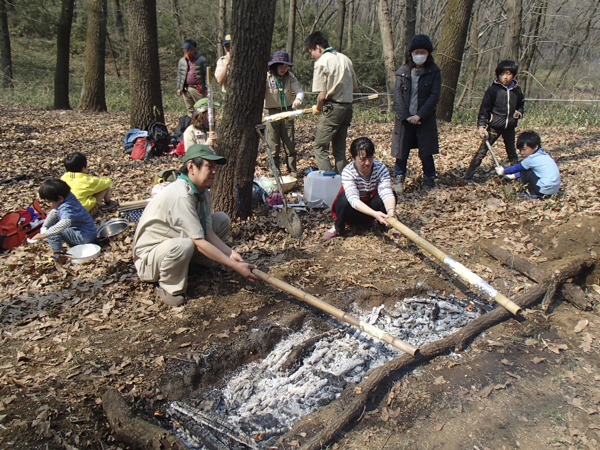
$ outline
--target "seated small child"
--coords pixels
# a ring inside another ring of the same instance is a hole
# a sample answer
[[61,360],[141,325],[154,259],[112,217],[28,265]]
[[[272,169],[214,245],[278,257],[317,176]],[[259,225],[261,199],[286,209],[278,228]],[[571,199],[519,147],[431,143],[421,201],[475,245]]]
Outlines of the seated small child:
[[112,190],[111,189],[112,181],[106,177],[96,177],[88,174],[87,159],[83,153],[75,152],[65,156],[64,163],[67,172],[60,178],[70,186],[71,191],[93,218],[97,214],[102,203],[109,205],[111,201]]
[[[215,131],[209,131],[208,102],[208,98],[204,98],[195,103],[191,122],[187,129],[184,132],[183,137],[184,147],[186,151],[190,146],[197,144],[203,144],[213,146],[215,146],[217,142],[217,135]],[[215,102],[214,106],[219,106],[219,104]],[[213,110],[213,118],[214,116],[214,108]]]
[[346,224],[357,223],[368,223],[375,220],[386,226],[390,226],[384,219],[395,217],[396,198],[392,188],[389,171],[381,161],[374,159],[375,148],[373,142],[368,138],[362,137],[352,141],[350,149],[352,160],[342,171],[342,187],[333,203],[331,211],[335,221],[335,225],[323,234],[323,239],[330,239],[344,232]]
[[519,163],[508,168],[496,167],[497,173],[511,179],[519,178],[531,195],[542,197],[549,196],[557,193],[559,189],[561,181],[559,170],[555,162],[541,147],[541,138],[537,133],[529,131],[521,133],[518,138],[516,145],[524,159]]
[[37,240],[46,238],[56,258],[61,254],[63,241],[70,247],[94,242],[97,237],[97,233],[94,222],[88,211],[84,208],[71,191],[67,183],[59,179],[51,178],[43,182],[39,190],[39,195],[41,199],[46,201],[52,209],[48,213],[41,232],[31,239]]

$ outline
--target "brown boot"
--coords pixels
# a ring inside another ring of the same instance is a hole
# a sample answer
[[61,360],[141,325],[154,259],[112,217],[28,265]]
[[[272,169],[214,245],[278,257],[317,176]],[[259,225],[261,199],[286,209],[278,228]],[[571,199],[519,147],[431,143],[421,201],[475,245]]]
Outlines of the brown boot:
[[176,295],[171,294],[167,292],[161,287],[156,287],[156,291],[159,297],[165,304],[169,306],[176,307],[181,306],[185,302],[185,298],[182,294]]

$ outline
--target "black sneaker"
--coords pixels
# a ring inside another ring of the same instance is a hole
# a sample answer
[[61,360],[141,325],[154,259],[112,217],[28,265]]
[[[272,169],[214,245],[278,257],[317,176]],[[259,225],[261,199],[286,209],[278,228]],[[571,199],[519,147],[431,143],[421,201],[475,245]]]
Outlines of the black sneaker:
[[422,189],[420,190],[420,194],[422,195],[429,191],[434,189],[435,185],[435,178],[427,176],[424,176],[423,179]]

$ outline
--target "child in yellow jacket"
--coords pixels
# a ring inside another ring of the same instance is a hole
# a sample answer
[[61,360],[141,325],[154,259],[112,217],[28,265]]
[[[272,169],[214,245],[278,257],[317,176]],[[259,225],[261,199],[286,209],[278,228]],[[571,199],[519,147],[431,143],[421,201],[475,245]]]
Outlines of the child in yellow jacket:
[[112,180],[106,177],[95,177],[88,174],[87,162],[87,158],[83,153],[75,152],[65,156],[64,163],[67,172],[60,178],[70,186],[71,191],[93,218],[97,214],[102,203],[109,205],[111,202],[112,189],[111,191]]

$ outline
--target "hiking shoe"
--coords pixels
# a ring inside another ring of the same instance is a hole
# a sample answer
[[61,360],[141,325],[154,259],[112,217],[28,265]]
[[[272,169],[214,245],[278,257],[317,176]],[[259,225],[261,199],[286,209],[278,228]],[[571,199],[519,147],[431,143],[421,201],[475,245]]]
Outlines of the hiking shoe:
[[421,195],[435,188],[435,178],[431,177],[425,175],[423,178],[423,183],[420,192]]
[[325,232],[324,231],[323,238],[324,240],[328,240],[338,236],[338,233],[334,226],[330,228],[330,229]]
[[185,302],[185,298],[182,294],[178,295],[174,295],[167,292],[162,288],[158,287],[157,286],[156,291],[160,299],[167,305],[172,307],[176,307],[180,306]]
[[404,186],[406,175],[404,174],[399,174],[401,175],[396,175],[394,178],[394,189],[397,195],[401,195],[402,194],[404,190]]
[[474,183],[473,179],[465,178],[462,179],[462,184],[466,186],[469,186],[474,184]]

